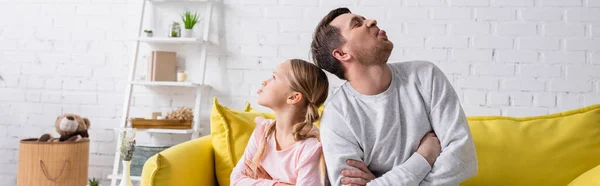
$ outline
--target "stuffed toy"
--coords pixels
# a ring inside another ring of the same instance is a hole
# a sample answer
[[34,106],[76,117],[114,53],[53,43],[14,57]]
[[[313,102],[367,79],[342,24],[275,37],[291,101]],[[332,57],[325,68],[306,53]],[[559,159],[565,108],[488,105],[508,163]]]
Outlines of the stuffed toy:
[[54,142],[61,141],[59,142],[68,141],[78,141],[89,137],[88,130],[90,126],[90,122],[88,118],[84,118],[78,115],[74,114],[65,114],[58,117],[55,122],[55,127],[56,131],[60,134],[60,138],[57,139],[52,137],[50,134],[45,134],[40,137],[37,141],[44,142]]

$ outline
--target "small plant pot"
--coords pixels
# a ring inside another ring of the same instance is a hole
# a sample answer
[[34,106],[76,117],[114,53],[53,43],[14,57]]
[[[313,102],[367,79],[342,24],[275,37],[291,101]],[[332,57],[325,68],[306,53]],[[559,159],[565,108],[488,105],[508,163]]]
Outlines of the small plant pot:
[[194,34],[192,29],[184,29],[182,32],[182,37],[189,38],[193,37]]
[[153,37],[153,33],[146,33],[146,37]]

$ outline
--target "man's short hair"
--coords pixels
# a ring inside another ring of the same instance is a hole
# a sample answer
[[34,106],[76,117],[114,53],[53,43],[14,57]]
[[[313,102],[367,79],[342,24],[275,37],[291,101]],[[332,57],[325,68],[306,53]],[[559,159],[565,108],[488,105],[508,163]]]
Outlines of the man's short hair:
[[344,69],[340,61],[332,55],[333,50],[338,47],[345,43],[345,40],[341,34],[340,30],[336,27],[329,25],[333,20],[340,15],[347,13],[352,13],[348,8],[343,8],[338,8],[331,11],[323,18],[317,26],[314,32],[313,39],[311,45],[311,51],[313,60],[318,67],[331,73],[335,75],[339,78],[345,80],[344,73]]

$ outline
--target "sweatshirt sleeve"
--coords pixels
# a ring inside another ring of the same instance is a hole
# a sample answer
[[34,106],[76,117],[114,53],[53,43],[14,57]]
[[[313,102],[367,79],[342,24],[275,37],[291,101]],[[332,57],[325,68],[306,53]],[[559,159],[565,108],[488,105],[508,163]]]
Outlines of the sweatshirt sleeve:
[[254,179],[250,177],[246,176],[242,173],[245,167],[245,159],[250,161],[256,152],[258,148],[259,140],[263,133],[266,126],[264,120],[261,118],[256,118],[256,127],[251,136],[246,147],[243,155],[241,159],[237,163],[232,172],[230,178],[230,182],[232,186],[272,186],[277,182],[273,180],[261,179]]
[[[346,164],[346,160],[350,159],[363,161],[363,152],[354,134],[348,128],[344,118],[339,115],[335,108],[325,108],[321,121],[321,137],[323,146],[323,150],[328,174],[331,185],[341,185],[341,180],[343,176],[341,174],[342,169],[357,169]],[[431,167],[424,157],[415,152],[409,159],[402,164],[395,167],[391,170],[366,184],[370,186],[385,185],[417,185],[422,181],[426,174],[430,171]]]
[[449,81],[440,69],[432,63],[425,62],[418,68],[419,80],[421,86],[422,92],[429,93],[429,103],[428,108],[430,108],[429,115],[432,127],[440,141],[441,149],[441,154],[436,160],[431,171],[419,185],[457,185],[476,175],[477,171],[477,161],[475,147],[467,120],[456,93]]
[[322,147],[327,171],[328,179],[332,185],[340,185],[342,176],[341,173],[342,169],[356,169],[344,163],[349,159],[352,159],[362,161],[363,156],[363,152],[354,136],[347,127],[343,119],[331,105],[326,105],[326,107],[322,113],[320,132]]
[[415,152],[405,162],[400,165],[393,168],[381,176],[367,183],[367,186],[372,186],[395,185],[418,185],[429,172],[431,169],[431,167],[425,158],[419,154]]

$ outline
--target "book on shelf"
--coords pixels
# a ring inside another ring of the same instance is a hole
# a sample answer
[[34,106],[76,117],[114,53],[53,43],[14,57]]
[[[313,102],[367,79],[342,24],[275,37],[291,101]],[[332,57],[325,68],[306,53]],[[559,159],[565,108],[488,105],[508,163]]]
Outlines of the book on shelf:
[[151,55],[148,59],[147,81],[173,81],[173,82],[177,81],[177,69],[176,52],[166,51],[152,51]]

